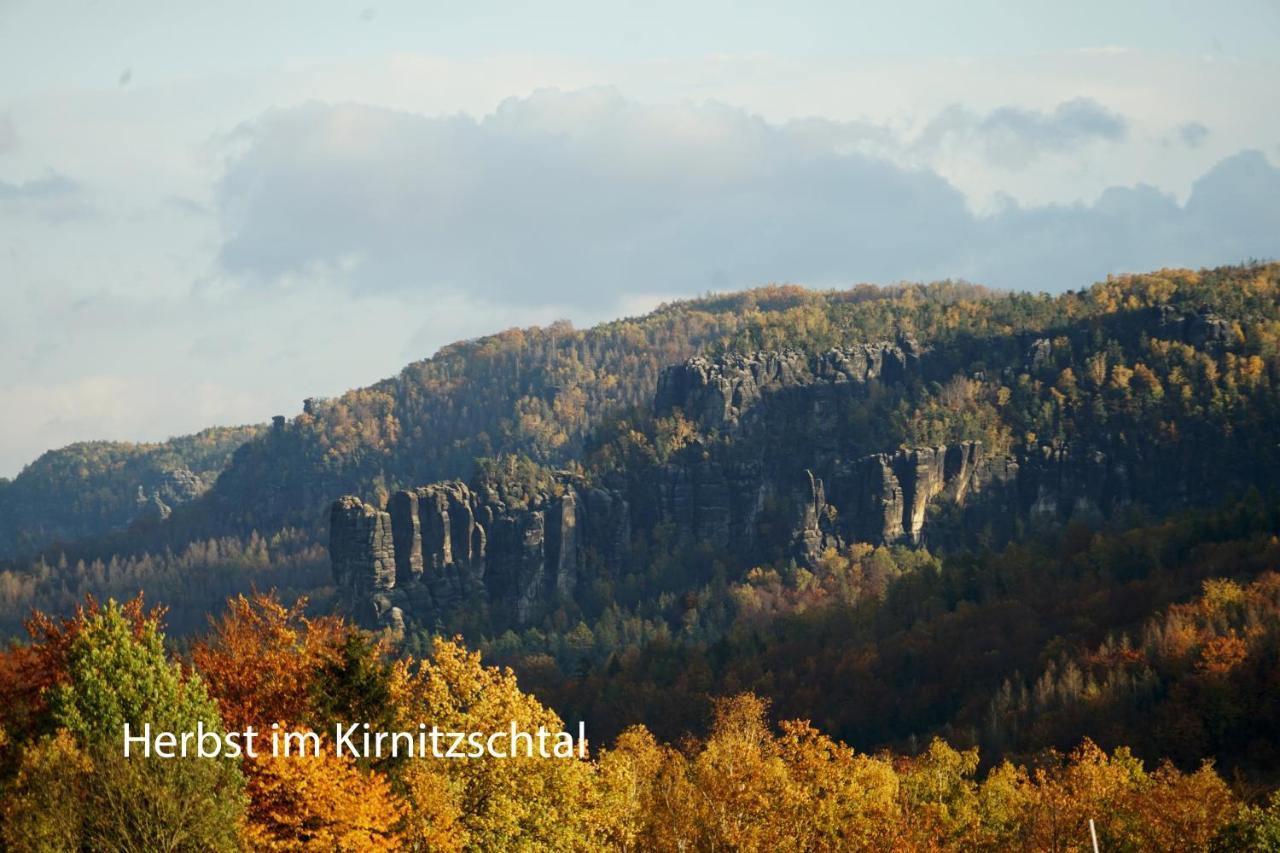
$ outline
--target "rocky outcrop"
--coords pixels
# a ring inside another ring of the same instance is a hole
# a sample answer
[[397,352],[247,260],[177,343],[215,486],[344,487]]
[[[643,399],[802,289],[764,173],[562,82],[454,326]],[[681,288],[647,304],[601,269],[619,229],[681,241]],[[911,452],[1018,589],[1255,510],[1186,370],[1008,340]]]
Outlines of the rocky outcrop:
[[748,355],[734,354],[719,358],[697,357],[666,369],[660,377],[654,403],[657,414],[664,415],[678,409],[705,429],[733,429],[744,415],[768,402],[768,395],[794,388],[818,385],[842,385],[854,388],[864,387],[873,380],[888,383],[901,381],[918,366],[919,354],[915,342],[904,340],[897,343],[885,342],[833,349],[817,355],[807,355],[796,351],[762,352]]
[[654,409],[659,416],[678,410],[704,430],[732,437],[728,447],[697,441],[650,478],[656,483],[632,483],[646,498],[635,503],[652,508],[640,524],[673,523],[694,540],[751,551],[758,545],[756,523],[764,503],[792,505],[793,551],[810,559],[819,548],[845,541],[924,543],[928,508],[939,501],[962,507],[971,494],[991,488],[1009,489],[1018,467],[1012,460],[989,458],[979,442],[870,454],[849,445],[840,416],[842,397],[864,394],[870,383],[898,384],[919,371],[921,354],[914,342],[904,340],[833,349],[813,356],[791,351],[695,358],[666,369],[659,382]]
[[[915,345],[905,341],[846,348],[811,356],[790,352],[690,359],[663,372],[654,405],[659,417],[679,411],[698,426],[696,433],[608,475],[599,488],[567,475],[544,493],[505,502],[492,488],[451,481],[393,494],[384,512],[346,497],[334,507],[331,549],[338,585],[361,602],[356,609],[384,625],[407,619],[429,623],[463,607],[481,610],[492,627],[531,625],[584,589],[584,579],[644,570],[629,561],[658,542],[667,548],[712,548],[717,558],[741,568],[787,558],[813,566],[826,549],[858,542],[937,547],[1007,541],[1025,524],[1060,523],[1079,516],[1101,518],[1136,503],[1165,512],[1258,480],[1263,464],[1254,458],[1222,465],[1224,457],[1173,447],[1177,457],[1159,458],[1146,446],[1117,439],[1112,446],[1054,444],[994,454],[978,440],[874,452],[853,440],[866,409],[852,402],[875,382],[890,384],[924,373]],[[1210,314],[1169,316],[1164,331],[1211,345],[1231,331]],[[1022,342],[1028,367],[1049,372],[1059,356],[1054,338]]]
[[583,576],[627,568],[634,531],[652,541],[657,531],[676,547],[709,546],[746,564],[765,553],[789,555],[812,565],[826,548],[854,542],[923,544],[931,504],[963,506],[970,497],[995,485],[1006,487],[1017,467],[989,459],[977,442],[867,455],[842,437],[841,398],[864,394],[870,382],[900,383],[919,367],[915,345],[908,341],[835,349],[813,356],[790,352],[692,359],[663,372],[654,406],[660,416],[678,409],[700,426],[699,435],[662,463],[617,472],[604,488],[592,488],[567,476],[553,491],[509,507],[492,489],[450,481],[392,494],[383,512],[346,497],[334,506],[331,547],[338,584],[362,602],[353,609],[385,625],[407,618],[426,624],[464,607],[482,609],[491,625],[528,625],[578,592]]
[[925,543],[929,507],[950,506],[963,509],[971,499],[1006,495],[1016,486],[1017,462],[1002,456],[990,457],[980,442],[969,441],[944,446],[926,447],[869,455],[839,466],[831,477],[830,498],[839,510],[839,533],[843,540],[890,544],[901,543],[920,545]]
[[170,517],[174,508],[190,502],[208,490],[208,483],[184,466],[162,470],[152,482],[138,485],[135,500],[136,512],[130,525],[144,525],[158,523]]
[[334,503],[331,516],[330,553],[334,574],[350,610],[363,621],[393,626],[406,619],[426,625],[461,607],[478,607],[496,625],[526,625],[558,601],[573,597],[585,564],[587,549],[616,560],[629,545],[628,507],[622,495],[565,482],[554,492],[535,495],[526,505],[508,506],[490,489],[479,491],[458,480],[393,493],[384,512],[348,495]]
[[346,496],[333,503],[330,515],[330,557],[334,579],[344,599],[352,608],[357,619],[367,622],[392,618],[393,603],[389,591],[395,587],[396,571],[390,514],[351,496]]
[[1167,340],[1179,340],[1200,349],[1215,350],[1225,346],[1231,339],[1231,326],[1227,321],[1208,308],[1203,306],[1195,313],[1181,313],[1172,306],[1165,304],[1151,309],[1155,316],[1155,328],[1157,336]]
[[1179,482],[1189,481],[1187,471],[1071,446],[1042,446],[1016,457],[990,453],[977,441],[853,456],[788,477],[762,459],[737,455],[733,442],[721,448],[697,440],[669,462],[601,489],[566,479],[553,493],[540,493],[518,506],[505,504],[491,489],[450,481],[392,494],[385,511],[348,496],[337,501],[332,510],[330,551],[335,578],[350,611],[364,623],[398,628],[407,622],[430,625],[467,607],[496,628],[534,624],[564,601],[578,597],[586,579],[631,568],[632,530],[651,538],[664,525],[678,546],[708,545],[748,566],[770,553],[813,565],[827,548],[858,542],[946,547],[979,530],[989,530],[995,542],[1009,537],[1017,524],[1058,523],[1080,515],[1098,517],[1137,501],[1172,504],[1193,498]]

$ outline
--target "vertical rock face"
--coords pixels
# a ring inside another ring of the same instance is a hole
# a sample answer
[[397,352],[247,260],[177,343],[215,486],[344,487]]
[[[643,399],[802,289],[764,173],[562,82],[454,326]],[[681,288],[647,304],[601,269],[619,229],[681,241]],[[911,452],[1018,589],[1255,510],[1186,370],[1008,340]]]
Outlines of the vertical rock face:
[[[415,497],[419,542],[410,542],[410,548],[420,548],[423,568],[421,582],[426,589],[426,595],[420,590],[415,591],[420,601],[430,600],[432,609],[437,612],[449,609],[481,588],[485,573],[487,543],[486,525],[492,526],[492,514],[487,515],[483,522],[476,516],[482,505],[479,497],[462,482],[450,481],[415,489],[412,493]],[[411,502],[405,501],[405,512],[412,512]],[[409,527],[413,522],[407,519],[402,525]]]
[[802,506],[798,528],[793,540],[793,554],[799,563],[812,566],[829,546],[838,545],[838,539],[829,523],[830,516],[823,481],[813,475],[812,471],[806,471],[807,489]]
[[988,498],[992,492],[1007,492],[1015,487],[1016,467],[1006,458],[989,459],[980,442],[961,442],[952,445],[902,450],[892,454],[873,454],[839,464],[831,474],[829,499],[838,512],[840,538],[845,541],[860,541],[881,544],[901,543],[918,545],[925,544],[929,507],[951,505],[961,509],[978,493]]
[[346,496],[333,503],[330,518],[330,557],[335,581],[361,621],[383,621],[391,616],[393,604],[388,592],[396,586],[396,568],[390,515],[352,496]]
[[349,495],[336,501],[331,512],[330,555],[334,573],[349,608],[363,621],[386,625],[405,619],[428,624],[459,607],[480,607],[499,625],[523,625],[538,617],[559,599],[573,596],[588,547],[609,558],[620,559],[630,540],[626,500],[609,490],[591,489],[585,502],[572,484],[564,484],[558,494],[537,494],[528,506],[507,508],[494,494],[481,495],[462,482],[450,481],[392,494],[385,513]]
[[424,568],[422,552],[421,533],[418,504],[418,494],[410,491],[400,491],[391,496],[387,507],[391,521],[396,571],[396,583],[402,586],[420,579]]
[[[732,436],[747,450],[718,453],[714,447],[696,442],[646,484],[633,484],[633,499],[653,506],[638,522],[641,527],[670,522],[697,541],[745,550],[755,547],[757,518],[770,497],[795,505],[793,549],[811,556],[820,545],[848,537],[875,542],[922,542],[927,505],[952,483],[952,501],[962,501],[982,460],[973,449],[955,448],[949,474],[946,448],[923,448],[905,453],[845,456],[850,450],[842,440],[839,412],[847,399],[864,395],[871,383],[899,384],[918,370],[920,354],[915,343],[906,340],[832,349],[814,356],[791,351],[692,359],[663,371],[654,402],[658,416],[678,411],[706,431]],[[840,517],[839,534],[816,526],[818,518]],[[786,487],[804,470],[813,480],[808,487]],[[826,475],[838,483],[827,493],[822,481]]]
[[944,464],[946,448],[924,447],[896,454],[891,465],[902,489],[904,509],[902,526],[903,536],[913,544],[922,544],[926,510],[929,503],[944,489]]
[[578,554],[580,546],[578,540],[578,499],[575,492],[570,488],[550,511],[551,522],[547,529],[547,559],[553,573],[555,592],[562,597],[572,597],[577,583],[579,566]]
[[331,534],[330,555],[336,582],[346,586],[376,590],[386,590],[395,586],[396,571],[390,515],[348,495],[337,501],[332,507],[330,528]]
[[876,454],[855,461],[849,468],[849,474],[833,479],[832,498],[846,511],[842,515],[842,527],[850,540],[877,543],[898,541],[903,535],[903,521],[906,510],[906,497],[900,482],[893,469],[891,457],[886,454]]

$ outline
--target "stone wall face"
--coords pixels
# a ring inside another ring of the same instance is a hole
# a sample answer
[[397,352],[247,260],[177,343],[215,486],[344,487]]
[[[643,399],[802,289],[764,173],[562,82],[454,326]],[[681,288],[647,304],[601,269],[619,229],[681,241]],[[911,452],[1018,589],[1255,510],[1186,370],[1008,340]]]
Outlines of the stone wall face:
[[361,621],[382,621],[391,617],[392,602],[388,594],[396,585],[396,568],[390,515],[352,496],[346,496],[333,503],[330,518],[330,557],[335,581]]

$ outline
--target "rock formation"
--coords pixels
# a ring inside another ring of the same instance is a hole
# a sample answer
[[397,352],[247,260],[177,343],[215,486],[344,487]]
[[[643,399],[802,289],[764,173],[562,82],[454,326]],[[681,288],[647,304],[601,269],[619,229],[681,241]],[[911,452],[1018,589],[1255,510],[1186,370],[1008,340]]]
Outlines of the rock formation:
[[1215,350],[1227,345],[1231,335],[1231,327],[1226,321],[1208,308],[1203,306],[1194,313],[1181,314],[1170,305],[1160,305],[1151,310],[1156,317],[1155,330],[1157,335],[1164,339],[1182,341],[1200,349]]
[[602,489],[586,489],[585,501],[577,485],[565,481],[555,493],[539,493],[525,506],[507,506],[494,492],[480,493],[458,480],[393,493],[384,512],[348,495],[334,503],[331,516],[330,552],[335,578],[351,611],[361,621],[393,625],[407,619],[428,624],[461,606],[479,608],[498,625],[524,626],[558,600],[573,597],[588,547],[603,555],[617,557],[629,542],[628,513],[624,498]]
[[905,340],[899,343],[884,342],[834,349],[818,355],[807,355],[796,351],[764,352],[747,355],[733,354],[719,358],[695,357],[665,370],[659,380],[654,406],[660,415],[678,408],[705,429],[721,429],[737,427],[743,415],[767,400],[768,395],[791,388],[849,384],[858,388],[874,380],[886,383],[899,382],[918,365],[919,354],[913,341]]
[[174,508],[190,502],[208,490],[208,484],[186,467],[175,467],[160,471],[148,484],[138,484],[135,498],[136,512],[129,525],[142,525],[158,523],[170,517]]
[[390,514],[351,496],[346,496],[333,503],[330,516],[330,559],[335,580],[343,597],[352,607],[357,618],[363,621],[380,620],[391,615],[393,604],[388,592],[395,587],[396,571]]
[[[578,596],[583,579],[644,569],[630,564],[634,533],[652,543],[659,529],[671,548],[707,546],[741,569],[786,556],[812,566],[825,549],[860,542],[943,548],[972,541],[979,532],[991,543],[1008,539],[1023,524],[1060,523],[1076,516],[1104,517],[1132,503],[1169,510],[1257,478],[1260,473],[1209,462],[1151,458],[1142,444],[1031,446],[1012,454],[992,453],[977,440],[876,452],[849,439],[848,402],[866,394],[872,382],[901,383],[921,368],[921,355],[911,342],[868,344],[810,356],[788,352],[692,359],[666,369],[659,381],[653,409],[659,417],[679,412],[698,427],[695,436],[660,459],[647,459],[608,474],[596,488],[566,474],[552,490],[505,503],[492,488],[451,481],[393,494],[385,512],[346,497],[334,505],[330,547],[338,583],[365,619],[395,626],[406,618],[429,623],[464,606],[480,610],[494,628],[533,624],[564,601]],[[1212,345],[1230,332],[1217,318],[1203,314],[1167,318],[1165,331]],[[1047,337],[1030,343],[1027,365],[1046,370],[1053,365],[1054,345]]]

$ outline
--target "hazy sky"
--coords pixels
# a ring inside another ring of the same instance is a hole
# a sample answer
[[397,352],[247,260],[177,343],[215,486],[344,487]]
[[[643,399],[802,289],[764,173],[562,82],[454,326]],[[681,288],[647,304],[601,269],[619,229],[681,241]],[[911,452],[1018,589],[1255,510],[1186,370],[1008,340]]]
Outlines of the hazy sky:
[[1110,273],[1169,265],[1205,265],[1280,255],[1280,4],[1269,2],[696,3],[341,3],[0,2],[0,475],[12,475],[47,448],[89,438],[152,440],[214,424],[254,422],[298,410],[301,399],[367,384],[457,338],[567,317],[580,324],[643,310],[663,299],[787,280],[818,287],[960,276],[1002,287],[1055,290],[1083,286]]

